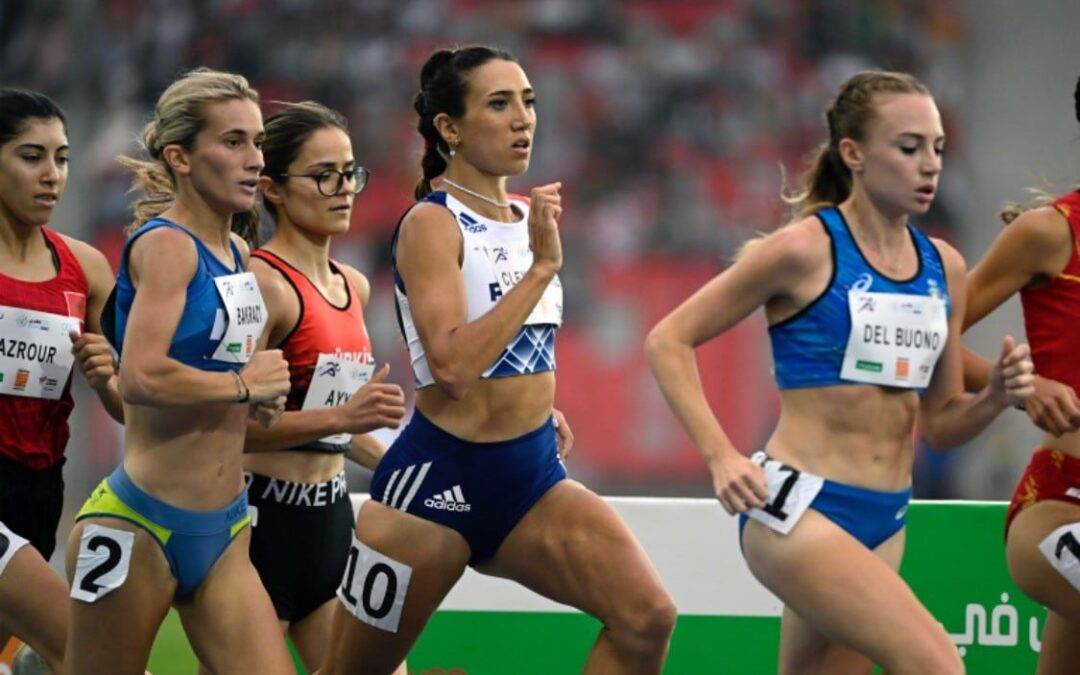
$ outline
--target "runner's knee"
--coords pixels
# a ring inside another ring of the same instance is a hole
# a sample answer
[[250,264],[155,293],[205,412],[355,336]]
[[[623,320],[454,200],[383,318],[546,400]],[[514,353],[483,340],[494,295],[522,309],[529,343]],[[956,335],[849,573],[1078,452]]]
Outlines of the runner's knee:
[[636,603],[628,604],[616,614],[608,624],[615,641],[634,645],[635,649],[649,651],[666,646],[674,629],[677,616],[677,611],[673,602],[666,592],[658,588]]

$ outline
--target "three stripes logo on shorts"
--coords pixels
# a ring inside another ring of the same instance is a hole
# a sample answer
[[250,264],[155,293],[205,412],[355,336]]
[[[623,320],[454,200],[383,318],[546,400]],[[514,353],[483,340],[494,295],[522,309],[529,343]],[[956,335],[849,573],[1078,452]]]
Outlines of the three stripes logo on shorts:
[[452,488],[436,494],[424,501],[425,506],[439,510],[455,511],[460,512],[469,512],[472,506],[466,501],[461,489],[460,485],[454,485]]
[[[402,511],[407,511],[428,473],[433,462],[429,461],[419,465],[412,465],[394,470],[380,499],[382,503]],[[463,513],[471,511],[471,505],[467,502],[459,485],[455,485],[424,500],[423,504],[429,508]]]
[[391,475],[381,499],[382,503],[402,511],[407,511],[420,486],[423,482],[431,466],[431,461],[421,464],[418,471],[416,464],[394,470]]

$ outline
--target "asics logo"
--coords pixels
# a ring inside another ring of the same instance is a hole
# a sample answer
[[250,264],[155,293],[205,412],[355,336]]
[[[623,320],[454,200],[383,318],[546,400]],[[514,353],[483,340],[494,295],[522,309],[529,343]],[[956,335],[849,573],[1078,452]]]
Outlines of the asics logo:
[[452,488],[436,494],[424,501],[424,505],[430,508],[441,510],[460,512],[469,512],[472,506],[466,501],[462,491],[460,485],[456,485]]
[[862,273],[850,287],[854,291],[866,291],[873,285],[873,277],[868,273]]

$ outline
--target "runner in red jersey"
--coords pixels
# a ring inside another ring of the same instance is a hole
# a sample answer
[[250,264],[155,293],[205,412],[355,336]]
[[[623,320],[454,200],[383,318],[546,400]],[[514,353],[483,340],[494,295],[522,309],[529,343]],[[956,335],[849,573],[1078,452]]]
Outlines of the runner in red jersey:
[[388,365],[376,371],[363,313],[371,292],[367,279],[353,268],[329,258],[330,239],[348,230],[354,198],[366,185],[367,170],[357,165],[343,116],[312,101],[286,106],[265,119],[264,167],[260,181],[266,206],[275,220],[275,233],[264,247],[252,253],[252,266],[268,308],[268,348],[280,348],[289,364],[291,384],[283,417],[272,429],[249,424],[244,457],[252,519],[251,559],[271,597],[284,632],[288,633],[310,672],[322,665],[328,645],[335,594],[347,562],[354,520],[343,468],[345,456],[372,470],[386,449],[366,432],[382,427],[396,428],[405,414],[402,388],[386,381]]
[[62,667],[68,616],[66,584],[45,562],[52,554],[63,503],[62,465],[69,432],[67,420],[73,407],[70,372],[76,362],[112,415],[122,418],[112,353],[100,333],[99,316],[114,279],[104,255],[88,245],[45,228],[63,192],[67,179],[69,149],[64,114],[52,100],[34,92],[0,89],[0,414],[0,648],[13,633],[29,643],[56,669]]
[[[970,273],[965,327],[976,322],[1019,291],[1036,373],[1035,393],[1025,404],[1030,419],[1046,432],[1016,488],[1006,518],[1006,547],[1009,569],[1019,588],[1048,609],[1037,673],[1043,675],[1074,673],[1080,660],[1080,401],[1076,393],[1080,382],[1080,191],[1075,191],[1017,216],[1014,208],[1002,214],[1007,223],[983,259]],[[965,362],[965,378],[970,389],[986,381],[989,364],[970,353]],[[1075,93],[1077,118],[1080,122],[1080,80]]]

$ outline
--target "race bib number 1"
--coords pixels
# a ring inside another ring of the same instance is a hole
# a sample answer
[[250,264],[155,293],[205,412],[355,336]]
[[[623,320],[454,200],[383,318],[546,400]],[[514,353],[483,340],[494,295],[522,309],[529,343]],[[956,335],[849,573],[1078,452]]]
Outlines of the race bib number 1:
[[1052,566],[1080,592],[1080,523],[1070,523],[1059,528],[1046,537],[1039,545],[1039,549]]
[[762,509],[753,508],[747,511],[746,515],[785,535],[790,532],[823,487],[824,481],[822,477],[806,474],[775,460],[770,459],[762,452],[757,452],[750,459],[763,467],[768,489],[768,501]]

